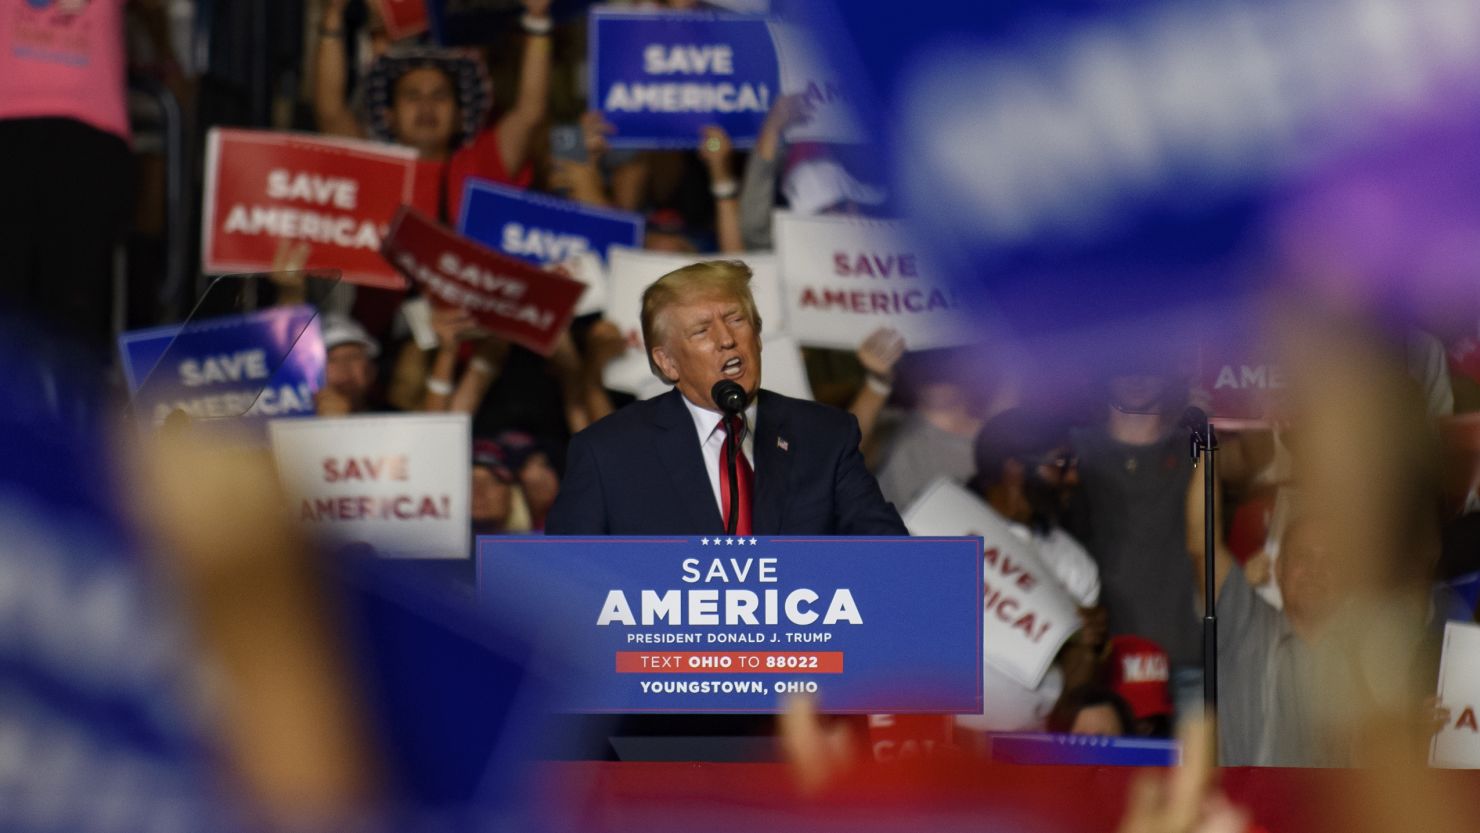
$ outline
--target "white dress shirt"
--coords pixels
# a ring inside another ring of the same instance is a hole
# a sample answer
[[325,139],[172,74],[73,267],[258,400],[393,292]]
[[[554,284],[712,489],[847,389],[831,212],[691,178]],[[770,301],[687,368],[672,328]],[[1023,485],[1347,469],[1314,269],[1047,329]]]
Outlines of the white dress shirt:
[[[720,425],[723,414],[698,406],[680,394],[693,419],[710,483],[721,518],[725,515],[726,508],[721,497],[720,483],[723,449],[726,433]],[[758,404],[753,400],[744,413],[746,426],[741,443],[741,452],[750,463],[753,471],[755,466],[753,437]]]

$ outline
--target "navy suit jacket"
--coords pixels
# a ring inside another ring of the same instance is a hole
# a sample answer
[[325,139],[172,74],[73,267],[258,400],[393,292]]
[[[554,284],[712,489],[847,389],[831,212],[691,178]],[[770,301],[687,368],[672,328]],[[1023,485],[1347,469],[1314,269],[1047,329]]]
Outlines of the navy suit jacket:
[[[625,407],[576,434],[570,442],[565,476],[544,530],[550,535],[722,535],[725,527],[707,473],[693,419],[677,388],[663,395]],[[853,415],[828,406],[760,390],[753,446],[755,481],[751,524],[755,535],[908,535],[898,512],[883,497],[860,452],[860,430]]]

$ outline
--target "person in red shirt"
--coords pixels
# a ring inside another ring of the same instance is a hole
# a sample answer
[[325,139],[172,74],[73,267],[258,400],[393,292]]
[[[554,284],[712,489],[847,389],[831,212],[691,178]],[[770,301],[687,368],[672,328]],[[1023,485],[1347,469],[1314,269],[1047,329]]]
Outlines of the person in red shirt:
[[346,0],[329,0],[320,26],[314,108],[320,130],[327,134],[392,142],[417,149],[420,159],[414,205],[450,225],[456,222],[464,181],[470,176],[517,185],[527,185],[531,176],[528,163],[536,132],[546,115],[551,63],[551,0],[523,0],[526,37],[515,103],[496,124],[486,124],[494,93],[485,66],[475,51],[422,46],[395,46],[378,56],[364,81],[365,121],[356,116],[345,97],[346,61],[343,14]]
[[[529,161],[537,130],[545,119],[549,92],[552,23],[549,11],[552,0],[523,0],[526,37],[515,103],[498,122],[487,124],[494,96],[486,67],[476,51],[412,45],[395,45],[375,59],[363,83],[365,120],[361,121],[352,110],[345,97],[346,65],[344,9],[347,0],[328,0],[320,27],[314,102],[318,127],[326,134],[356,138],[372,138],[415,148],[419,157],[412,206],[449,226],[456,226],[466,180],[470,177],[526,187],[532,178]],[[359,292],[352,313],[374,335],[386,337],[403,296],[392,292]]]

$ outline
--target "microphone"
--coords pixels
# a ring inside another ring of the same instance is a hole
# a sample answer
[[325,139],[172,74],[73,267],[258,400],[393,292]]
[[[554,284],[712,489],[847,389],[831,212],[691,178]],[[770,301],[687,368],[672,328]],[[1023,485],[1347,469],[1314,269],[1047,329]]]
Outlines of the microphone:
[[1196,406],[1188,406],[1184,411],[1179,424],[1183,428],[1189,430],[1190,446],[1190,453],[1195,465],[1200,456],[1203,449],[1217,449],[1217,444],[1208,415],[1204,410]]
[[711,388],[711,395],[714,402],[723,412],[729,415],[739,414],[744,411],[748,403],[748,397],[744,389],[736,382],[726,379],[721,379]]
[[1205,411],[1196,406],[1188,406],[1183,413],[1180,424],[1192,431],[1199,433],[1204,431],[1209,422],[1209,418]]

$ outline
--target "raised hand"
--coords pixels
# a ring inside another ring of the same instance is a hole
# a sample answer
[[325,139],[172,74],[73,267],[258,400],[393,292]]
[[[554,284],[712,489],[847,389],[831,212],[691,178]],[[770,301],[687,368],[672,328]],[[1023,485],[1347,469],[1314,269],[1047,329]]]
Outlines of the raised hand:
[[895,367],[907,348],[903,336],[892,328],[884,327],[872,332],[859,347],[856,354],[859,361],[867,373],[886,381],[892,381]]
[[709,125],[701,129],[701,138],[697,152],[711,174],[711,179],[715,181],[727,180],[731,178],[729,167],[733,151],[732,143],[728,134],[721,126]]
[[477,327],[476,321],[470,313],[463,309],[455,307],[442,307],[433,305],[431,312],[431,325],[438,338],[439,344],[443,349],[455,349],[459,341],[470,338]]

